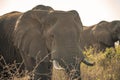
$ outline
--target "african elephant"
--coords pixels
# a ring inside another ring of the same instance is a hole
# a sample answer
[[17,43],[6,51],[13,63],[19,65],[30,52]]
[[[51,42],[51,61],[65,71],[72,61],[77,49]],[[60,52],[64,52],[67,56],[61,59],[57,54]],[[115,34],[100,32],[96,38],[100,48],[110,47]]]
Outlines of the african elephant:
[[107,48],[112,47],[114,47],[114,43],[119,40],[120,40],[120,21],[118,20],[110,22],[104,21],[102,21],[97,24],[93,25],[94,26],[86,27],[84,25],[83,30],[83,32],[81,34],[81,38],[80,43],[82,44],[80,44],[82,49],[85,50],[85,47],[88,48],[91,46],[98,50],[103,51]]
[[[13,36],[13,31],[15,27],[16,22],[19,16],[22,15],[22,12],[14,11],[13,12],[7,13],[1,16],[0,17],[0,55],[2,55],[5,59],[7,63],[11,63],[15,60],[17,60],[13,58],[16,54],[17,56],[16,51],[14,51],[15,47],[14,49],[12,38],[13,37],[12,34]],[[42,5],[38,5],[36,6],[31,10],[44,10],[49,11],[53,10],[51,7]],[[11,56],[10,57],[10,58],[7,57],[6,54]]]
[[0,56],[1,54],[4,58],[7,64],[8,63],[13,63],[14,60],[20,57],[18,56],[17,56],[15,48],[12,41],[12,36],[13,38],[12,33],[13,31],[18,17],[23,13],[15,11],[13,12],[12,12],[5,14],[0,17]]
[[[18,49],[13,45],[13,34],[16,23],[17,24],[16,20],[17,22],[18,18],[19,17],[23,14],[22,12],[14,11],[13,12],[7,13],[3,15],[0,16],[0,63],[3,65],[0,65],[0,73],[4,72],[5,70],[2,69],[5,67],[5,64],[8,65],[6,64],[10,65],[15,63],[13,62],[20,63],[22,62],[22,59]],[[44,10],[48,11],[53,10],[51,7],[40,5],[37,6],[32,9],[32,10],[36,9],[35,10],[39,9],[40,10]],[[6,73],[1,75],[3,75],[2,77],[4,77],[5,74],[6,77],[7,78],[9,78],[7,74]],[[1,61],[2,56],[3,57],[5,61],[4,63],[3,58]],[[23,69],[25,68],[23,67],[22,67]]]
[[[77,11],[59,11],[55,10],[51,12],[49,11],[42,11],[44,10],[37,11],[31,10],[24,13],[24,14],[20,16],[16,24],[14,31],[14,41],[13,39],[14,44],[18,49],[21,53],[22,58],[24,61],[25,66],[27,71],[33,71],[35,76],[34,75],[34,80],[36,80],[39,78],[41,78],[41,80],[48,80],[52,79],[48,76],[53,72],[51,72],[51,68],[54,67],[57,69],[64,69],[67,73],[70,78],[70,80],[81,80],[80,75],[80,63],[82,62],[88,65],[94,65],[94,63],[91,63],[86,60],[82,52],[81,51],[79,43],[80,37],[80,33],[82,30],[82,24],[78,14]],[[72,72],[74,74],[71,74],[71,70]]]
[[[78,14],[76,11],[67,11],[69,12],[63,11],[51,11],[52,8],[45,6],[42,7],[38,6],[37,10],[33,8],[33,9],[24,13],[18,12],[13,12],[0,16],[0,53],[4,58],[7,64],[12,64],[15,60],[18,62],[24,61],[25,68],[29,71],[33,71],[35,75],[35,80],[39,77],[43,78],[41,79],[43,80],[47,80],[45,79],[50,78],[46,75],[43,74],[47,72],[48,76],[51,72],[50,68],[51,70],[52,64],[57,70],[60,67],[66,71],[72,80],[75,78],[79,78],[78,80],[80,80],[80,64],[82,62],[88,65],[92,65],[95,63],[91,63],[86,60],[80,49],[79,42],[80,36],[80,32],[82,28],[82,24]],[[74,68],[75,69],[74,74],[70,75],[70,70]],[[0,68],[0,72],[2,70],[1,66]],[[36,73],[39,73],[43,75],[39,75]],[[67,19],[68,22],[64,23]],[[50,8],[48,9],[44,8],[46,7]]]
[[20,54],[17,50],[13,44],[13,39],[12,41],[13,37],[13,33],[16,22],[18,18],[22,13],[20,12],[15,11],[8,13],[1,16],[0,19],[0,73],[4,76],[0,76],[1,77],[4,79],[8,78],[10,75],[8,72],[4,72],[7,70],[5,66],[13,64],[14,62],[19,63],[23,62],[22,61],[21,55]]

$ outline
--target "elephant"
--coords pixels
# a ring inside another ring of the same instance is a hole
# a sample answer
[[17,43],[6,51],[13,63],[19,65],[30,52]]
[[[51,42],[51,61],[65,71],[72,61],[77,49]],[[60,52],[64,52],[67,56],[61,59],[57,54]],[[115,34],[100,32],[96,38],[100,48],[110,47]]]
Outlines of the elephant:
[[88,27],[86,26],[83,27],[83,30],[81,34],[81,38],[80,43],[82,50],[86,50],[85,49],[90,47],[90,46],[94,47],[97,51],[105,51],[106,48],[114,47],[115,45],[113,44],[117,41],[120,41],[120,22],[119,20],[115,20],[110,22],[106,21],[102,21],[94,25]]
[[[81,80],[80,75],[80,66],[81,62],[82,62],[88,65],[92,66],[95,64],[92,62],[90,62],[86,60],[81,50],[79,43],[80,37],[80,33],[82,29],[82,23],[80,19],[79,15],[76,10],[68,11],[60,11],[54,10],[50,6],[39,5],[34,8],[33,9],[23,13],[15,11],[8,13],[4,15],[0,16],[0,57],[3,56],[5,61],[6,61],[6,64],[11,64],[15,61],[18,63],[24,62],[24,66],[21,68],[27,70],[34,73],[34,80],[37,80],[39,77],[42,80],[52,79],[49,77],[52,73],[51,68],[54,67],[57,69],[61,69],[58,67],[60,67],[65,70],[70,78],[70,80],[75,80],[73,79]],[[3,69],[3,66],[0,66],[0,73]],[[70,73],[72,69],[75,69],[72,75]],[[9,77],[5,73],[5,77]],[[0,63],[2,62],[0,59]],[[40,73],[40,75],[38,74],[36,73]],[[63,22],[68,21],[65,23]]]
[[22,13],[20,12],[15,11],[8,13],[1,16],[0,19],[0,55],[2,55],[5,59],[7,64],[8,63],[12,63],[15,55],[16,55],[16,50],[14,48],[12,40],[12,33],[14,29],[14,27],[16,23],[17,19]]
[[[78,12],[74,10],[70,11],[59,11],[55,10],[51,12],[52,11],[38,10],[30,10],[21,15],[17,21],[14,30],[13,38],[14,46],[20,51],[26,70],[28,70],[30,72],[32,71],[34,74],[34,80],[41,78],[41,80],[51,80],[51,77],[50,77],[52,74],[51,68],[53,67],[58,70],[63,69],[64,69],[70,78],[69,80],[81,80],[80,73],[80,66],[81,62],[85,63],[87,65],[93,66],[94,64],[94,62],[90,62],[85,58],[83,53],[82,52],[79,44],[80,38],[80,33],[82,30],[82,23],[80,18]],[[71,74],[71,70],[72,72],[74,74]]]
[[[13,31],[17,20],[18,18],[22,13],[23,12],[13,11],[12,12],[4,14],[5,15],[0,16],[0,55],[2,55],[5,59],[7,63],[9,62],[10,63],[14,62],[12,61],[16,59],[12,58],[16,55],[16,51],[13,50],[14,48],[12,44],[13,44],[12,39],[11,41],[12,37]],[[47,6],[42,5],[38,5],[31,10],[38,10],[36,9],[43,10],[49,10],[47,11],[52,10],[54,10],[52,8]],[[9,54],[11,58],[9,58],[5,55],[7,54],[8,56]]]
[[[20,54],[17,50],[17,48],[15,48],[13,44],[13,39],[12,41],[13,37],[13,33],[16,22],[18,18],[22,13],[17,11],[13,11],[13,12],[8,13],[1,16],[0,19],[0,73],[4,76],[1,76],[5,79],[8,78],[8,76],[10,76],[8,72],[4,72],[9,69],[4,68],[6,67],[4,66],[11,65],[15,62],[16,63],[20,63],[22,62],[22,58]],[[4,78],[5,76],[6,78]]]
[[[14,62],[18,63],[22,63],[23,60],[22,59],[21,55],[19,51],[13,44],[13,35],[14,29],[18,19],[19,19],[19,17],[24,13],[16,11],[11,11],[13,12],[10,12],[0,16],[0,63],[3,65],[0,65],[0,73],[4,72],[5,70],[3,69],[7,64],[10,65],[14,64]],[[32,9],[30,10],[35,10],[39,9],[40,10],[44,10],[48,11],[53,10],[53,9],[47,6],[39,5],[38,5]],[[1,77],[5,77],[4,76],[8,78],[9,78],[7,74],[6,73]],[[20,68],[24,69],[24,65]],[[2,61],[1,59],[2,57]],[[5,63],[4,61],[5,59]]]

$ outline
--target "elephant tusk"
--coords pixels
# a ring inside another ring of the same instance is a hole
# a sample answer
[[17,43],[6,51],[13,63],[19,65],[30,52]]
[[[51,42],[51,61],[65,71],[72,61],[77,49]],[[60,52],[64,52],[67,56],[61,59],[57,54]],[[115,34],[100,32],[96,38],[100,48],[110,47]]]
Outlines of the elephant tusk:
[[57,51],[55,50],[54,50],[50,53],[53,54]]
[[95,62],[90,62],[84,58],[82,62],[87,65],[90,66],[94,66],[95,64]]
[[58,62],[55,60],[53,60],[53,67],[58,70],[64,70],[64,68],[60,66]]

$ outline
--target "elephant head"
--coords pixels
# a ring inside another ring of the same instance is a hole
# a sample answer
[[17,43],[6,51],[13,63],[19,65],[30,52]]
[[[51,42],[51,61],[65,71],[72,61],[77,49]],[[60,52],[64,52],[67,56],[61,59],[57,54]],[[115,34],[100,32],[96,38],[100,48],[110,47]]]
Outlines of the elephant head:
[[113,35],[113,39],[116,43],[116,41],[120,41],[120,21],[114,21],[110,22],[109,26],[110,26],[112,30],[112,35],[113,33],[112,37]]
[[53,67],[60,70],[61,69],[65,70],[68,75],[70,78],[70,80],[80,80],[80,63],[83,62],[88,65],[92,65],[95,63],[91,63],[87,61],[84,57],[83,53],[82,53],[79,45],[80,33],[82,30],[82,26],[81,21],[79,17],[77,12],[75,11],[64,12],[62,11],[54,11],[56,12],[52,12],[49,16],[49,18],[47,18],[47,23],[53,23],[51,22],[55,21],[52,25],[52,27],[50,27],[47,29],[45,35],[46,33],[46,40],[47,40],[46,42],[49,50],[51,54],[51,57],[53,61]]
[[[17,46],[20,51],[22,51],[21,55],[22,55],[27,70],[31,71],[34,67],[36,62],[39,63],[41,60],[42,58],[42,63],[44,64],[39,64],[39,65],[36,70],[35,73],[49,73],[49,71],[47,70],[49,66],[47,62],[50,62],[52,59],[53,67],[55,67],[57,69],[64,69],[68,74],[70,78],[70,79],[74,80],[75,79],[80,80],[80,63],[83,62],[88,65],[92,65],[95,63],[90,63],[86,61],[82,52],[81,51],[79,44],[80,36],[80,31],[82,31],[82,26],[78,13],[75,11],[55,11],[51,12],[43,11],[33,11],[33,10],[25,13],[21,16],[17,24],[16,25],[14,36],[14,45]],[[51,55],[48,57],[46,57],[46,55]]]
[[50,11],[54,11],[54,9],[52,7],[43,5],[39,5],[35,6],[32,10],[34,11],[45,10]]

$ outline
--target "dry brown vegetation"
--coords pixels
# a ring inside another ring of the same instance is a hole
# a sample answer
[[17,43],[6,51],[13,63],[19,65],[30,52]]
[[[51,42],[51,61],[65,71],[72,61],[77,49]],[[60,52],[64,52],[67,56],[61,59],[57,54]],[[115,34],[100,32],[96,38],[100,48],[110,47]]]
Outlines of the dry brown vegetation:
[[87,56],[88,57],[95,61],[96,62],[95,66],[91,67],[87,66],[83,64],[81,65],[82,79],[85,80],[120,80],[120,46],[116,46],[115,50],[114,48],[105,49],[107,50],[104,52],[95,53],[91,55],[90,53],[94,53],[93,52],[94,49],[92,48],[88,50],[85,52],[84,52]]
[[68,80],[68,77],[64,70],[56,70],[54,67],[53,70],[52,80]]
[[[101,52],[97,53],[93,51],[95,49],[91,48],[84,52],[84,53],[88,59],[93,60],[91,61],[95,61],[96,65],[95,63],[95,66],[91,67],[92,66],[88,66],[82,63],[81,66],[81,72],[82,80],[120,80],[120,73],[119,75],[120,71],[120,46],[116,46],[115,50],[114,48],[106,49],[106,51],[105,52]],[[0,80],[22,80],[29,80],[30,77],[27,75],[31,74],[27,72],[23,73],[18,73],[19,67],[17,67],[15,66],[19,64],[14,62],[14,64],[13,65],[9,65],[5,64],[4,65],[5,70],[1,73],[0,74]],[[54,69],[53,70],[52,80],[67,80],[68,78],[68,77],[64,71],[58,71]],[[5,78],[3,79],[3,78],[2,74],[5,72],[6,72],[10,74],[10,76],[5,79]],[[6,62],[5,61],[1,56],[0,61],[4,60],[2,61]],[[26,76],[21,78],[20,75],[23,74]],[[13,75],[13,73],[14,69],[16,72],[15,71]]]

